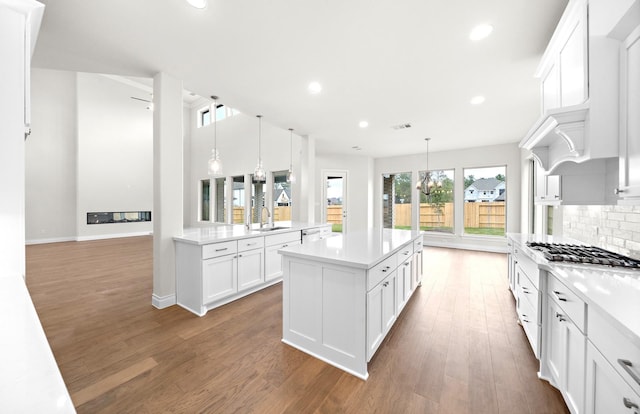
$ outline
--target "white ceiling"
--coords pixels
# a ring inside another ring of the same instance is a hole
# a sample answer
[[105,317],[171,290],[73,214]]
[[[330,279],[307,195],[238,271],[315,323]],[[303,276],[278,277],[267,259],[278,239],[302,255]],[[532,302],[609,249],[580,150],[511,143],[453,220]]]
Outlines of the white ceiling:
[[[519,141],[539,116],[539,86],[532,74],[568,0],[210,0],[207,9],[197,10],[182,0],[113,0],[107,1],[39,0],[47,6],[33,61],[35,67],[142,77],[151,77],[160,70],[184,81],[184,88],[202,96],[218,95],[221,102],[250,115],[263,114],[265,122],[316,138],[319,153],[349,153],[379,157],[426,152],[424,137],[431,137],[430,150],[437,151]],[[474,25],[485,22],[494,25],[494,32],[486,39],[475,43],[467,38]],[[310,95],[306,85],[315,80],[324,86],[319,95]],[[468,104],[474,95],[484,95],[487,101],[478,107]],[[391,126],[410,122],[411,128],[394,131]],[[361,119],[370,122],[367,129],[357,127]]]

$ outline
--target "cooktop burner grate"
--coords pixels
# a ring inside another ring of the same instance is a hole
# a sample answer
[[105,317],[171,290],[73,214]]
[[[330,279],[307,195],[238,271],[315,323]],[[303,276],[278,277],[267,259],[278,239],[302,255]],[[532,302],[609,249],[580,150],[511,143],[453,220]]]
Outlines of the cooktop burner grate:
[[616,267],[635,268],[640,268],[640,260],[636,260],[598,247],[591,246],[557,243],[531,242],[527,242],[526,245],[535,250],[541,251],[547,261],[560,262],[565,262],[591,264],[604,265]]

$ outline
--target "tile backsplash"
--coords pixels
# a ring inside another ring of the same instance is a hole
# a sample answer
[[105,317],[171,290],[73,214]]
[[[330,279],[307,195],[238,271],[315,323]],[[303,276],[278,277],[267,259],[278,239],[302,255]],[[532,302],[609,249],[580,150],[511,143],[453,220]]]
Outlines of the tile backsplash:
[[640,206],[626,206],[608,205],[606,206],[563,206],[562,216],[563,226],[562,232],[563,236],[571,238],[640,260]]

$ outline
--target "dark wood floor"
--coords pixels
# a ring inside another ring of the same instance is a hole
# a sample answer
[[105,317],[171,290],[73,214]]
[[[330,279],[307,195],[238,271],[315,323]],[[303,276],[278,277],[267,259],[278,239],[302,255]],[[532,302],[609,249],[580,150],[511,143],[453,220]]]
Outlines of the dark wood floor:
[[536,377],[537,363],[516,320],[513,299],[506,285],[506,255],[434,248],[425,248],[425,278],[369,366],[370,378],[365,382],[281,343],[281,284],[215,310],[200,318],[176,306],[162,310],[151,307],[152,279],[152,242],[150,237],[27,246],[27,285],[70,393],[79,413],[457,413],[567,413],[559,392]]

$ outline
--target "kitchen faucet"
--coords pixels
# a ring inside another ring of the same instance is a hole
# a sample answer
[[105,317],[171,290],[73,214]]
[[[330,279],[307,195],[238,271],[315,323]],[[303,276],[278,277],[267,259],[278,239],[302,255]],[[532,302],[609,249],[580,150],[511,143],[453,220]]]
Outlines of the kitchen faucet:
[[260,228],[263,228],[264,223],[263,222],[263,214],[266,209],[267,212],[267,222],[269,222],[271,217],[271,214],[269,210],[266,206],[262,206],[262,209],[260,213]]

